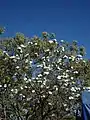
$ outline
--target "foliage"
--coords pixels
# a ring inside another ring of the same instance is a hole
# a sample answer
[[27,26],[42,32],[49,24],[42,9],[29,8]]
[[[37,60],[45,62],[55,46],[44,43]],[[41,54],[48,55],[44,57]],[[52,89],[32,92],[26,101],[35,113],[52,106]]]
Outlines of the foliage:
[[89,86],[90,88],[90,60],[87,60],[84,68],[85,74],[84,78],[85,80],[85,86],[88,86],[86,87],[90,89]]
[[0,46],[2,46],[1,50],[0,51],[0,110],[1,116],[5,118],[5,120],[58,120],[62,120],[67,119],[71,116],[74,115],[75,111],[80,103],[81,102],[80,97],[82,91],[85,84],[84,78],[85,74],[86,61],[82,58],[85,52],[83,47],[79,47],[76,41],[74,41],[70,44],[63,40],[62,39],[59,43],[55,38],[55,34],[48,34],[47,32],[43,32],[41,38],[40,38],[36,36],[32,38],[26,38],[23,34],[19,33],[14,37],[2,42]]
[[0,34],[4,33],[5,29],[4,27],[0,27]]

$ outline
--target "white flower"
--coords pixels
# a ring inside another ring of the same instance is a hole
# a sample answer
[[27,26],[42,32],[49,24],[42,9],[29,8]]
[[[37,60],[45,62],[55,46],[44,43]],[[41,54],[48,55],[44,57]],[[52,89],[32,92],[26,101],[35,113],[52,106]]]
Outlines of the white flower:
[[37,43],[34,44],[37,45]]
[[44,72],[44,74],[48,75],[50,73],[48,72]]
[[37,67],[43,67],[42,63],[41,65],[37,65]]
[[68,104],[64,104],[64,107],[68,106],[66,105]]
[[53,43],[53,41],[51,40],[49,40],[49,43]]
[[75,95],[75,93],[70,93],[73,95]]
[[64,40],[61,40],[61,42],[64,42]]
[[38,77],[42,77],[42,74],[39,74]]
[[33,53],[36,55],[38,55],[38,53]]
[[65,48],[63,46],[62,49],[63,53],[65,50]]
[[46,57],[49,62],[49,56]]
[[32,90],[32,93],[35,93],[35,90]]
[[7,84],[4,84],[4,88],[8,87],[7,86]]
[[26,48],[26,46],[22,44],[20,45],[22,48]]
[[52,95],[52,92],[51,91],[47,92],[51,95]]
[[73,69],[73,66],[71,66],[71,69]]
[[44,98],[45,98],[45,95],[41,96]]
[[74,80],[73,82],[72,80],[72,84],[75,84]]
[[69,83],[64,83],[65,86],[69,85],[67,84]]
[[27,59],[26,58],[25,63],[28,63],[29,60]]
[[28,69],[30,67],[26,66],[25,65],[25,69]]
[[44,66],[44,69],[48,69],[48,67],[46,66]]
[[75,71],[73,72],[77,74],[78,72],[79,71]]
[[66,108],[66,111],[69,111],[69,108]]
[[75,87],[76,90],[82,90],[78,87]]
[[61,57],[57,62],[58,63],[60,63],[62,61]]
[[14,91],[17,95],[18,91],[16,88]]
[[65,86],[61,86],[62,89],[65,89]]
[[17,55],[16,53],[16,57],[19,57],[18,53]]
[[43,56],[42,59],[45,59],[45,56]]
[[56,91],[58,91],[58,88],[56,86]]
[[45,87],[43,86],[45,85],[41,85],[41,88]]
[[79,97],[80,95],[81,94],[77,94],[76,97]]
[[23,90],[23,87],[21,85],[20,89]]
[[51,105],[53,104],[49,103],[47,104]]
[[46,85],[46,81],[43,81],[43,85]]
[[21,53],[23,53],[22,49],[20,52]]
[[58,76],[57,79],[61,79],[61,76]]
[[17,60],[20,60],[20,57],[16,57]]
[[74,99],[74,97],[70,96],[69,99],[70,100]]
[[33,44],[33,43],[29,41],[28,44]]
[[1,88],[3,86],[1,85],[0,85]]
[[48,89],[49,89],[49,86],[45,87]]
[[66,70],[66,72],[69,72],[69,70]]
[[71,77],[71,81],[72,80],[75,78]]
[[64,73],[63,71],[63,75],[66,75],[65,71]]
[[74,61],[75,60],[75,56],[71,56],[72,61]]
[[29,56],[29,53],[28,53],[24,56],[27,57]]
[[23,49],[19,46],[18,45],[17,49],[21,50]]
[[58,91],[58,88],[55,84],[53,88],[57,89],[55,90]]
[[23,98],[25,98],[25,95],[23,95]]
[[83,90],[87,89],[85,88],[87,87],[83,87]]
[[30,101],[31,99],[32,98],[27,98],[27,101]]
[[35,80],[35,77],[32,77],[32,80]]
[[48,70],[52,70],[51,66],[50,68],[49,66]]
[[40,80],[36,81],[39,83],[42,83],[42,81]]
[[45,52],[49,52],[51,50],[47,49],[46,48]]
[[27,79],[27,77],[24,77],[25,82]]
[[69,59],[72,59],[70,56]]
[[28,111],[27,109],[23,109],[23,113],[24,111],[26,115]]
[[11,89],[11,92],[15,91],[13,90],[15,89]]
[[71,91],[76,92],[76,90],[73,86],[71,89]]
[[82,55],[77,55],[77,57],[82,58]]
[[26,86],[24,86],[24,88],[29,88]]
[[29,83],[29,81],[26,81],[26,83]]
[[16,69],[19,69],[19,66],[16,66]]
[[84,63],[87,63],[85,62],[87,61],[83,60]]
[[54,88],[58,87],[56,86],[58,85],[54,85]]
[[46,66],[45,62],[43,60],[43,65]]
[[65,54],[63,58],[67,58],[66,59],[69,57],[66,55]]
[[57,69],[60,70],[61,69],[58,65]]
[[59,50],[55,50],[53,51],[59,53]]
[[52,114],[52,117],[56,115],[54,114]]
[[31,82],[31,79],[28,79],[29,82]]
[[16,54],[16,59],[20,60],[20,58],[18,54]]
[[3,53],[7,53],[7,51],[3,51]]
[[30,64],[34,63],[32,62],[34,61],[30,61]]
[[15,59],[17,57],[13,56],[10,56],[11,59]]
[[18,60],[14,59],[12,60],[15,62]]

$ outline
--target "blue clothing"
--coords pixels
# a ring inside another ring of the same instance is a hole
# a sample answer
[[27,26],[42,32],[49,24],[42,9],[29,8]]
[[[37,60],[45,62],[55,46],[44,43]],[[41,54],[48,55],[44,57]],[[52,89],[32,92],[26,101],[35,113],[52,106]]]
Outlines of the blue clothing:
[[90,120],[90,92],[86,91],[85,90],[82,94],[82,116],[83,120]]

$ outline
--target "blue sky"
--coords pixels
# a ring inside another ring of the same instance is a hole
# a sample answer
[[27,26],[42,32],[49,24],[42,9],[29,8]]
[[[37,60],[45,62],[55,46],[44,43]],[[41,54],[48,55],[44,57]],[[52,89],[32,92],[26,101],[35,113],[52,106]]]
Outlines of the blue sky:
[[6,31],[4,35],[5,36],[14,36],[16,32],[21,32],[25,34],[27,36],[31,37],[35,35],[40,35],[42,31],[52,32],[56,33],[56,37],[58,40],[59,41],[61,39],[68,40],[66,41],[78,40],[79,44],[85,46],[87,51],[87,55],[86,57],[90,58],[89,48],[90,46],[90,0],[0,0],[0,25],[4,26],[6,27]]

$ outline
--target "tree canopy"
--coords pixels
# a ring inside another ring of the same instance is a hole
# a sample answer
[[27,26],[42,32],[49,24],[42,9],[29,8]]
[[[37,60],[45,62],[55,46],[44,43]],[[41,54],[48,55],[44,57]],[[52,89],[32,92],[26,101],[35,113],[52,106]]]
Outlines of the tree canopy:
[[71,44],[63,40],[59,40],[61,41],[55,39],[55,34],[53,33],[50,34],[46,32],[43,32],[41,36],[42,37],[35,36],[31,38],[26,37],[21,33],[17,33],[15,37],[10,39],[4,40],[0,43],[0,113],[2,118],[5,118],[5,120],[59,120],[74,119],[74,117],[77,107],[80,107],[81,103],[81,101],[80,97],[82,92],[88,84],[89,87],[89,73],[90,69],[89,64],[90,66],[89,61],[86,61],[83,57],[85,54],[85,48],[82,46],[78,46],[78,42],[74,40]]

